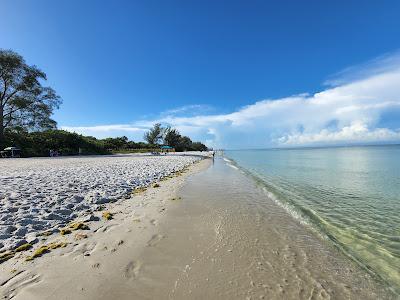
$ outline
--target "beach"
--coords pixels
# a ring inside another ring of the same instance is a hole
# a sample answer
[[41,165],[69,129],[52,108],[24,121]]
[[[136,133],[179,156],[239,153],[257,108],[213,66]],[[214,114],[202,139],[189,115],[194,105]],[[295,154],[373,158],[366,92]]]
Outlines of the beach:
[[[0,264],[0,292],[4,299],[205,299],[396,299],[394,295],[372,275],[346,256],[335,247],[270,199],[264,188],[234,165],[219,157],[214,160],[196,154],[160,156],[121,156],[21,160],[7,166],[8,174],[1,177],[2,183],[2,217],[7,210],[14,218],[6,224],[2,219],[1,230],[10,226],[33,229],[20,239],[32,243],[32,248],[15,252],[19,239],[12,234],[3,236],[3,253],[12,253],[12,257]],[[29,205],[16,195],[26,196],[32,192],[23,182],[24,175],[33,180],[40,189],[40,195],[48,193],[59,200],[53,204],[44,197],[29,209],[40,208],[30,220],[45,220],[42,228],[36,229],[32,226],[26,226],[19,220],[28,218],[27,213],[11,212],[17,201]],[[78,193],[87,207],[81,210],[74,203]],[[63,216],[62,209],[73,211],[64,218],[47,219],[49,214]],[[76,206],[69,208],[64,206],[72,203]],[[81,174],[79,178],[73,177],[76,173]]]

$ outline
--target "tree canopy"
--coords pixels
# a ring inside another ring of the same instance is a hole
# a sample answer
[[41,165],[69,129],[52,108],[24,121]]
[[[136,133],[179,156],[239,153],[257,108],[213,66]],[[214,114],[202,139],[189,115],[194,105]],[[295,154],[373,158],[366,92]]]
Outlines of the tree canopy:
[[193,143],[189,137],[181,135],[177,129],[162,126],[159,122],[143,135],[147,143],[130,141],[126,136],[99,140],[93,137],[88,137],[56,129],[56,123],[51,117],[55,109],[60,108],[61,99],[52,88],[41,85],[47,79],[46,74],[34,65],[28,65],[22,56],[13,51],[0,49],[0,151],[6,143],[20,147],[24,156],[47,156],[49,150],[56,150],[65,155],[73,155],[82,153],[93,154],[104,154],[119,151],[143,150],[156,149],[161,144],[168,145],[179,151],[186,151],[195,150],[200,151],[207,150],[206,146],[199,142]]
[[[208,149],[205,145],[200,142],[193,142],[189,137],[181,135],[178,130],[170,127],[162,127],[161,124],[157,123],[149,131],[145,133],[145,137],[146,141],[150,144],[156,144],[162,141],[166,145],[175,148],[176,151],[205,151]],[[154,141],[150,137],[157,137],[157,143],[152,143],[149,141]]]
[[178,147],[182,137],[179,132],[179,131],[175,129],[167,128],[166,131],[164,139],[164,143],[169,146],[175,148],[177,148]]
[[58,108],[61,103],[61,99],[52,88],[43,86],[41,82],[47,79],[46,74],[34,65],[30,66],[26,63],[22,56],[10,50],[4,50],[0,49],[0,146],[3,146],[4,140],[4,130],[7,128],[14,128],[18,127],[28,130],[36,130],[51,129],[56,127],[56,122],[51,117],[54,109]]
[[144,139],[151,145],[158,145],[159,143],[163,138],[165,130],[166,129],[162,127],[160,123],[156,123],[149,131],[144,134]]

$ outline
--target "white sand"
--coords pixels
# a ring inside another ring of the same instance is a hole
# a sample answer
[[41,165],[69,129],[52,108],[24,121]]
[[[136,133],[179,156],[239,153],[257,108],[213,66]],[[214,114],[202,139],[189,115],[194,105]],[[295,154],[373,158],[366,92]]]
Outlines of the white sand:
[[0,160],[0,252],[13,249],[27,242],[35,244],[38,240],[38,234],[47,230],[52,230],[56,232],[72,220],[79,218],[94,219],[91,213],[105,208],[106,204],[130,197],[132,190],[141,186],[147,186],[177,171],[181,170],[199,159],[199,156],[182,154],[174,155],[163,156],[129,155],[107,156],[17,159],[6,159]]
[[[91,229],[79,230],[63,236],[57,233],[39,238],[39,242],[31,250],[15,253],[14,257],[0,264],[0,299],[170,299],[389,299],[393,299],[366,273],[300,224],[272,201],[265,203],[267,210],[260,209],[257,199],[264,199],[265,194],[255,186],[254,182],[239,172],[228,168],[218,175],[218,162],[211,168],[194,176],[186,177],[207,167],[212,161],[207,159],[191,166],[183,176],[175,176],[159,183],[160,187],[150,187],[146,192],[106,205],[114,219],[84,222]],[[54,249],[30,261],[24,261],[41,246],[61,242],[67,245],[63,248]],[[92,213],[96,217],[101,217],[102,211]]]
[[[38,237],[40,241],[29,250],[15,253],[14,257],[0,264],[0,299],[123,299],[132,299],[131,289],[137,286],[131,283],[138,277],[142,270],[142,261],[138,258],[142,252],[152,250],[157,251],[157,244],[165,238],[160,232],[161,223],[170,208],[179,206],[182,200],[175,196],[184,181],[185,177],[208,166],[210,160],[206,159],[191,167],[182,173],[159,182],[160,187],[150,187],[143,193],[135,194],[113,203],[106,204],[107,210],[113,214],[113,219],[107,220],[101,217],[104,211],[93,212],[94,217],[100,217],[98,221],[88,221],[84,223],[91,229],[74,231],[66,236],[55,233],[49,236]],[[154,167],[169,162],[174,166],[200,160],[199,157],[149,157],[137,159]],[[65,247],[53,249],[30,261],[25,260],[42,246],[61,242],[66,243]],[[121,291],[122,295],[108,294],[107,289],[111,286]],[[126,163],[136,157],[120,158]]]

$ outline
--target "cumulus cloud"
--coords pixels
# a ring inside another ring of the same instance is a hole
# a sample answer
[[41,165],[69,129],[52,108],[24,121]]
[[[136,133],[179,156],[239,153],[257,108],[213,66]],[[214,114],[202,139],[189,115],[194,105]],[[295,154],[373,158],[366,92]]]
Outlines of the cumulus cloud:
[[[182,110],[170,111],[166,114],[160,114],[159,118],[135,122],[131,125],[114,125],[123,128],[136,128],[142,130],[149,127],[156,122],[168,124],[177,128],[184,134],[190,135],[197,140],[207,141],[208,146],[230,148],[244,148],[334,144],[389,142],[400,141],[400,55],[396,53],[379,59],[355,69],[357,74],[352,78],[347,70],[341,79],[332,80],[335,84],[318,93],[296,95],[279,99],[270,99],[259,101],[227,114],[202,114],[186,116],[178,115]],[[82,133],[86,133],[91,130],[97,130],[104,126],[83,127]],[[391,119],[391,128],[383,126],[389,115]]]
[[278,142],[285,145],[311,145],[317,143],[336,144],[352,142],[383,142],[396,141],[400,140],[400,130],[395,131],[384,128],[377,128],[370,130],[365,123],[355,121],[348,126],[345,126],[337,131],[331,131],[324,129],[317,133],[299,134],[293,134],[281,137]]

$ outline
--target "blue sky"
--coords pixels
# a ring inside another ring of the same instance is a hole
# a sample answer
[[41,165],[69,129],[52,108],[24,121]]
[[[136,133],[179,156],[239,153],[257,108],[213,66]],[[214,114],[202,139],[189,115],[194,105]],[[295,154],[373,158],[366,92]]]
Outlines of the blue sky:
[[0,48],[13,49],[25,57],[28,63],[37,65],[48,74],[48,83],[62,96],[64,103],[54,116],[61,128],[99,137],[126,135],[135,140],[141,140],[145,129],[158,120],[176,126],[182,133],[215,147],[240,148],[334,144],[400,142],[400,54],[400,1],[114,1],[56,1],[4,0],[2,4],[2,16],[0,20]]

